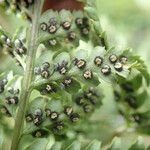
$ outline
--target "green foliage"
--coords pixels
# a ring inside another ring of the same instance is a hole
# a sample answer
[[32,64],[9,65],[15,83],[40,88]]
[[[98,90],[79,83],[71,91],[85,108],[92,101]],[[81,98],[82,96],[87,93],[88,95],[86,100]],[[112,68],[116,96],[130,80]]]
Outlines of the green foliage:
[[[104,149],[105,141],[93,140],[91,143],[91,138],[87,136],[86,127],[90,133],[90,127],[96,126],[93,130],[99,132],[99,124],[93,123],[92,118],[95,114],[99,115],[98,111],[103,107],[104,98],[109,94],[103,91],[106,83],[111,85],[115,95],[110,98],[115,99],[117,109],[127,125],[126,130],[131,127],[137,132],[149,135],[150,119],[150,111],[142,109],[143,106],[148,99],[148,95],[147,86],[149,86],[150,78],[147,68],[144,62],[140,57],[135,55],[130,49],[120,50],[115,47],[110,48],[106,37],[106,33],[101,29],[99,17],[97,14],[95,3],[88,0],[85,3],[84,10],[71,12],[68,10],[55,11],[49,10],[43,13],[38,21],[39,22],[38,35],[34,49],[37,47],[36,60],[34,63],[34,68],[29,68],[33,71],[32,80],[29,91],[30,95],[26,95],[29,100],[26,111],[23,130],[18,147],[21,150],[41,150],[48,149],[57,150],[61,149],[72,150],[78,150],[82,149],[89,150],[95,150]],[[23,88],[23,82],[24,78],[23,74],[26,74],[26,70],[28,54],[28,44],[33,41],[27,40],[31,33],[27,32],[29,28],[21,27],[13,34],[8,33],[1,26],[0,31],[0,44],[3,50],[7,52],[19,65],[21,72],[15,75],[14,70],[0,74],[0,109],[5,115],[0,115],[0,119],[5,120],[6,116],[11,117],[13,121],[17,121],[16,117],[18,108],[21,100],[21,94],[24,93]],[[25,19],[32,21],[32,4],[26,7],[19,1],[17,5],[8,1],[9,5],[4,1],[2,5],[2,9],[8,9],[16,13],[24,13]],[[118,138],[112,138],[121,133],[117,133],[110,138],[111,144],[105,146],[109,150],[122,150],[122,139]],[[144,150],[145,148],[142,138],[140,136],[137,141],[132,145],[127,148],[131,150],[137,149]],[[4,143],[1,139],[0,143]]]
[[[36,139],[36,141],[31,143],[30,146],[28,143],[28,147],[26,144],[26,148],[24,147],[26,150],[30,149],[32,150],[37,149],[41,149],[41,146],[43,149],[60,150],[62,149],[67,150],[83,150],[81,149],[88,150],[98,150],[102,149],[111,150],[124,150],[123,146],[122,141],[120,138],[116,137],[112,140],[112,143],[108,145],[108,146],[104,148],[101,146],[101,142],[97,140],[93,140],[93,141],[87,143],[83,142],[78,141],[80,140],[69,141],[67,142],[63,141],[59,142],[51,140],[54,138],[50,137],[48,139],[44,138],[40,139]],[[135,143],[131,143],[133,144],[128,148],[131,150],[139,149],[140,150],[145,150],[145,146],[141,137],[138,137],[138,139],[136,139]],[[50,141],[47,140],[49,139]],[[23,142],[22,144],[24,145]],[[22,148],[21,150],[23,150]]]

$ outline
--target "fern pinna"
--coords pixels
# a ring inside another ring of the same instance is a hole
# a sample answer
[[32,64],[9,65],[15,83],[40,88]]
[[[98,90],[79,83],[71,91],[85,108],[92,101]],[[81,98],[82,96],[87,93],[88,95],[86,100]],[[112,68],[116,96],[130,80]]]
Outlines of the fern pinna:
[[[138,110],[147,98],[147,92],[144,87],[149,85],[149,75],[143,61],[137,56],[132,53],[130,49],[119,50],[115,47],[110,47],[106,37],[106,33],[102,30],[96,8],[96,1],[88,0],[82,0],[78,1],[74,0],[53,1],[33,0],[5,0],[1,2],[1,9],[11,14],[13,13],[20,16],[27,21],[27,27],[20,27],[13,36],[5,30],[5,26],[0,28],[0,44],[4,52],[11,56],[18,67],[21,71],[18,75],[12,71],[7,71],[0,74],[0,109],[2,114],[1,119],[3,120],[6,116],[12,118],[15,122],[14,133],[11,148],[12,150],[35,149],[53,149],[57,150],[62,149],[79,149],[96,150],[100,149],[101,143],[97,140],[92,141],[88,146],[84,145],[91,139],[86,137],[86,128],[94,123],[90,120],[91,116],[99,110],[103,104],[103,98],[105,97],[103,85],[108,84],[113,85],[114,94],[111,98],[116,100],[119,113],[124,117],[128,125],[133,127],[139,131],[143,128],[149,132],[149,121],[150,115],[149,111],[143,112]],[[115,138],[110,146],[104,147],[104,149],[121,149],[121,139]],[[136,143],[132,145],[129,149],[144,149],[144,145],[141,142],[141,137],[139,137]]]

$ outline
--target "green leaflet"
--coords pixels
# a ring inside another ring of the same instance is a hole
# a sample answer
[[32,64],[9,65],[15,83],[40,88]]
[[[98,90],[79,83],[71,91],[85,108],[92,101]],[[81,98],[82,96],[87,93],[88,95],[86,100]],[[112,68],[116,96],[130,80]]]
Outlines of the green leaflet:
[[96,9],[92,7],[86,7],[84,8],[87,13],[88,13],[89,17],[96,21],[99,19],[96,12]]
[[[70,13],[70,11],[63,10],[59,12],[59,13],[55,11],[50,10],[45,12],[44,13],[42,17],[41,16],[40,24],[44,23],[47,24],[47,28],[48,28],[46,31],[41,31],[41,29],[39,29],[40,31],[40,35],[38,38],[38,43],[44,43],[49,49],[53,49],[58,50],[65,48],[67,50],[71,48],[71,49],[79,44],[79,39],[82,39],[80,28],[79,29],[77,28],[75,23],[75,19],[79,17],[80,18],[81,16],[81,18],[85,16],[86,15],[82,12],[81,11],[77,12]],[[51,33],[48,33],[52,31],[51,30],[49,31],[49,27],[51,26],[49,22],[50,18],[55,20],[56,23],[55,24],[53,27],[55,28],[56,26],[56,31],[55,31]],[[68,28],[67,30],[63,29],[62,24],[64,22],[68,22],[72,25],[71,26],[68,31]],[[75,38],[68,40],[70,33],[74,33],[75,34]],[[52,46],[50,41],[50,44],[49,42],[50,40],[54,40],[55,39],[56,41],[56,47],[53,42]],[[83,40],[84,39],[86,39],[86,35],[85,38],[83,36]]]
[[62,143],[60,142],[55,142],[55,145],[54,143],[51,149],[52,150],[61,150],[61,147]]
[[[84,80],[83,79],[84,71],[82,71],[83,69],[82,70],[78,69],[77,68],[73,63],[74,59],[78,59],[78,60],[82,59],[86,61],[86,68],[92,71],[96,80],[97,76],[99,79],[99,81],[102,80],[110,82],[113,82],[116,78],[117,80],[118,76],[116,76],[116,74],[125,78],[127,78],[129,73],[128,65],[129,67],[130,65],[131,64],[127,64],[125,68],[121,71],[116,71],[114,68],[113,63],[112,65],[109,61],[109,56],[114,53],[115,53],[115,50],[111,52],[111,51],[106,53],[103,47],[95,47],[95,49],[91,43],[85,44],[87,43],[82,42],[78,48],[72,52],[68,52],[70,53],[70,57],[67,52],[63,52],[58,54],[56,53],[54,56],[55,60],[51,60],[55,62],[54,64],[57,65],[57,64],[61,65],[61,63],[66,62],[67,72],[68,72],[67,75],[69,76],[73,76],[79,78],[78,75],[78,74],[82,75],[80,76],[80,80],[83,80],[82,82],[88,82],[88,80]],[[94,60],[97,56],[101,56],[104,60],[104,65],[107,64],[112,68],[112,75],[108,76],[104,76],[101,72],[101,67],[103,67],[103,65],[99,67],[96,67],[94,64]],[[49,80],[53,80],[53,75],[54,77],[54,80],[56,80],[56,77],[61,78],[61,75],[60,77],[57,75],[59,74],[54,72],[54,75],[52,73]],[[92,84],[98,84],[98,80],[97,80]],[[119,53],[118,51],[118,55],[121,55],[120,51]],[[54,68],[51,67],[51,72]],[[53,62],[49,62],[52,63],[52,65],[50,66],[54,66],[53,65]],[[94,81],[94,77],[93,80]],[[40,84],[39,82],[38,84]],[[92,82],[92,79],[91,80]],[[46,80],[45,81],[46,83]],[[42,85],[42,82],[41,83]]]
[[[86,87],[82,92],[80,92],[74,93],[75,92],[73,89],[72,93],[76,94],[76,96],[71,97],[71,96],[68,92],[68,91],[60,93],[61,95],[58,94],[54,96],[52,95],[43,96],[33,99],[29,104],[27,112],[26,117],[31,116],[31,122],[30,120],[26,118],[27,120],[26,126],[24,130],[24,133],[30,133],[38,129],[43,129],[45,128],[54,134],[63,134],[65,135],[67,130],[66,129],[74,130],[73,128],[84,122],[93,111],[101,105],[101,101],[103,97],[102,92],[100,95],[99,92],[94,88],[90,88],[90,89]],[[81,102],[83,101],[82,99],[80,103],[80,96],[82,96],[85,102]],[[35,114],[38,113],[38,115]],[[49,112],[46,111],[48,110]]]
[[121,150],[122,148],[121,139],[117,137],[116,136],[113,140],[111,146],[106,150]]
[[131,60],[134,61],[135,61],[135,62],[132,67],[139,71],[143,76],[144,77],[147,84],[148,86],[150,82],[150,76],[146,66],[145,66],[144,62],[140,57],[140,56],[133,55],[131,52],[132,55],[130,55]]
[[1,1],[0,3],[0,7],[2,10],[3,11],[8,11],[6,12],[10,15],[11,14],[15,14],[19,13],[20,15],[18,18],[20,17],[26,20],[30,21],[32,20],[31,18],[31,14],[30,14],[33,7],[34,2],[32,2],[32,1],[28,3],[28,1],[24,2],[17,1],[15,4],[13,1],[9,1],[9,0],[7,1]]
[[44,150],[47,144],[47,139],[36,139],[38,140],[34,141],[32,145],[31,145],[27,148],[25,149],[28,150]]
[[[6,82],[4,87],[4,91],[0,94],[0,105],[2,110],[3,108],[6,109],[6,115],[11,116],[13,116],[15,119],[16,114],[16,110],[17,108],[16,104],[12,103],[10,103],[7,101],[5,100],[10,97],[14,98],[12,97],[17,97],[19,101],[19,92],[21,88],[21,83],[22,77],[18,75],[16,75],[14,76],[12,71],[8,72],[4,73],[6,74],[2,74],[0,78],[1,78],[1,82],[4,81]],[[4,113],[5,115],[5,112]]]
[[101,144],[101,142],[97,140],[94,140],[84,149],[89,150],[100,150]]
[[81,142],[76,140],[77,141],[73,141],[72,144],[70,144],[67,148],[63,147],[64,150],[83,150],[81,149],[90,150],[100,150],[101,144],[102,143],[97,140],[95,140],[91,141],[88,145],[87,143],[87,146],[84,146],[84,143]]
[[[89,144],[86,144],[88,146],[84,146],[85,144],[84,142],[79,142],[81,141],[75,140],[73,141],[68,143],[64,142],[61,142],[53,141],[51,138],[50,141],[49,141],[44,138],[42,139],[36,139],[32,144],[28,146],[24,149],[20,149],[23,150],[32,150],[41,148],[39,149],[42,150],[74,150],[95,150],[106,149],[105,147],[101,146],[101,142],[97,140],[92,140],[94,141],[89,142]],[[111,141],[113,142],[109,145],[108,146],[107,150],[123,150],[122,139],[117,137],[116,137]],[[144,145],[141,137],[139,137],[135,143],[130,146],[129,150],[145,150],[145,146]]]
[[135,144],[134,144],[128,149],[131,150],[136,150],[134,149],[139,150],[145,150],[145,148],[142,137],[138,137],[138,138]]
[[[8,33],[2,28],[0,28],[0,41],[4,47],[4,49],[14,60],[19,67],[20,65],[22,70],[22,67],[25,71],[25,67],[26,53],[26,47],[27,45],[25,37],[26,35],[26,27],[24,30],[21,26],[14,34],[15,35],[9,35],[9,33]],[[19,39],[20,42],[21,40],[22,47],[18,48],[16,47],[15,42],[15,41]]]
[[64,149],[67,150],[80,150],[81,146],[80,142],[78,141],[74,141],[73,143],[66,148]]

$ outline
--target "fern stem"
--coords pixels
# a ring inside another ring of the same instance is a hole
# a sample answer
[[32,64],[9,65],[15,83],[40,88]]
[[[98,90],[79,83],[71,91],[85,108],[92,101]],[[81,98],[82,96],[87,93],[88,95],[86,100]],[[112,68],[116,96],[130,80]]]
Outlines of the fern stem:
[[15,124],[13,137],[12,141],[11,150],[17,150],[18,148],[19,142],[23,127],[24,123],[24,118],[27,104],[28,104],[29,99],[31,91],[30,92],[30,87],[32,80],[33,76],[33,72],[35,59],[37,47],[36,45],[36,41],[38,34],[38,23],[42,10],[43,4],[43,0],[36,0],[34,6],[33,15],[33,19],[32,26],[31,26],[28,38],[28,52],[26,62],[26,69],[24,73],[24,76],[22,84],[22,89],[20,99],[19,106],[17,114],[15,121]]

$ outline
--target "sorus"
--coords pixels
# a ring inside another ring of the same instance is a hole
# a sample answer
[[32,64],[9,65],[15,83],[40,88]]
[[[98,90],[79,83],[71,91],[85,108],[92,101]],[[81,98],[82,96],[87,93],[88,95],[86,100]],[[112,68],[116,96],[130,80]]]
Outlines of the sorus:
[[51,111],[51,109],[47,108],[45,109],[46,117],[50,117]]
[[1,107],[0,108],[0,112],[7,115],[9,117],[11,117],[12,116],[10,112],[8,111],[7,107],[3,106]]
[[65,30],[69,30],[71,26],[71,23],[68,21],[66,21],[62,23],[62,26]]
[[103,58],[99,56],[97,56],[94,60],[94,64],[98,66],[101,66],[103,62]]
[[113,54],[109,56],[109,59],[111,63],[113,63],[117,62],[118,58],[117,55]]
[[125,56],[121,56],[120,59],[119,59],[122,64],[125,64],[128,60],[129,59]]
[[66,77],[62,83],[62,84],[64,87],[68,87],[72,82],[72,78],[70,77]]
[[76,100],[75,100],[77,105],[81,106],[85,103],[85,99],[82,97],[77,97]]
[[51,120],[57,120],[59,116],[60,115],[56,112],[51,112],[50,116]]
[[73,108],[70,106],[66,106],[64,109],[64,113],[69,116],[73,113]]
[[45,70],[49,68],[50,66],[49,62],[44,62],[42,65],[42,70]]
[[42,77],[47,79],[49,76],[49,71],[47,70],[42,70],[41,75]]
[[75,40],[76,38],[76,33],[72,31],[72,33],[71,31],[68,35],[68,39],[71,41]]
[[119,71],[119,72],[123,70],[123,66],[122,63],[118,62],[117,61],[114,65],[115,70]]
[[32,122],[33,120],[33,115],[32,114],[28,114],[24,117],[26,118],[26,122]]
[[75,65],[80,69],[81,69],[85,68],[86,64],[86,61],[83,59],[78,59],[80,60],[76,60]]
[[41,30],[46,31],[48,26],[47,25],[45,22],[41,23],[40,26]]
[[32,133],[33,138],[34,137],[38,137],[37,138],[46,136],[48,133],[47,131],[40,129],[37,130]]
[[5,102],[8,104],[18,104],[19,99],[17,99],[19,98],[15,96],[13,97],[9,97],[5,98]]
[[101,70],[101,72],[105,75],[109,75],[111,73],[111,69],[110,66],[106,65],[104,65]]
[[82,27],[83,25],[83,19],[81,18],[76,18],[75,22],[78,27]]
[[33,119],[33,123],[37,126],[41,125],[43,121],[42,118],[42,116],[35,116]]
[[85,73],[83,75],[85,79],[91,79],[93,75],[91,70],[87,70],[83,72]]
[[89,104],[85,104],[83,107],[84,112],[87,113],[91,112],[92,108]]
[[70,116],[70,118],[72,122],[76,122],[79,121],[80,115],[77,113],[72,113]]
[[53,34],[57,31],[57,27],[54,25],[50,25],[48,28],[48,32],[52,34]]
[[64,127],[64,123],[61,121],[57,122],[56,121],[53,125],[53,130],[55,131],[59,131],[63,129]]
[[57,43],[56,39],[50,39],[48,42],[50,46],[55,46]]

